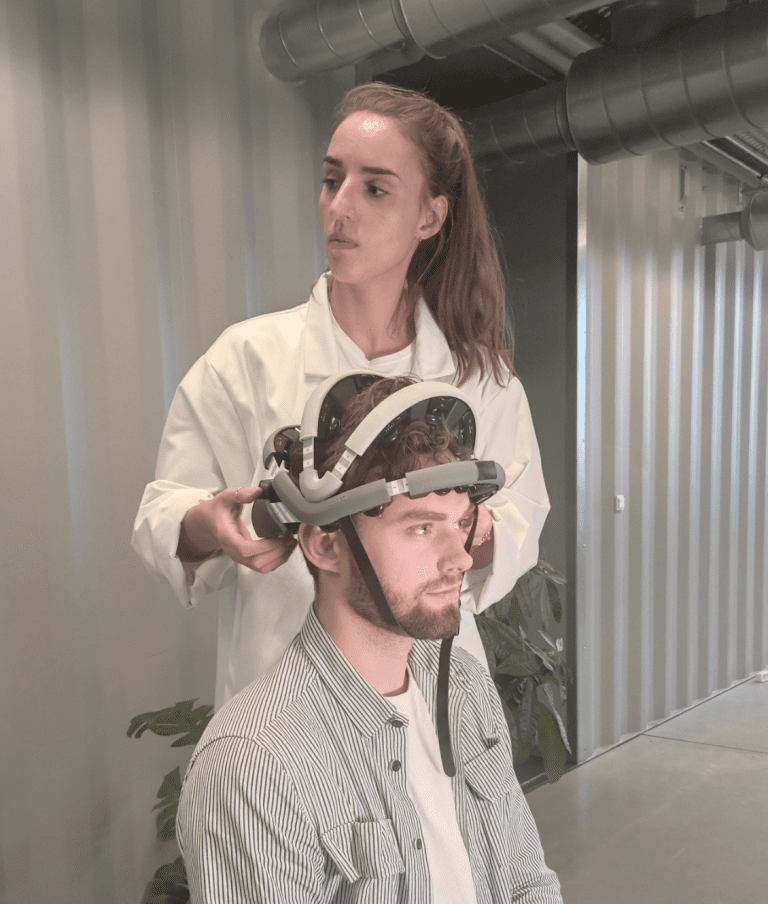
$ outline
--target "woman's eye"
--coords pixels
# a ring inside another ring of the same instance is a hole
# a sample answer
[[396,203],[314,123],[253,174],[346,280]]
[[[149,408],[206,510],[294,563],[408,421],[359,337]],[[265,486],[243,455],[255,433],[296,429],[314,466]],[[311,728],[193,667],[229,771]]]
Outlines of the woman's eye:
[[330,177],[324,177],[323,182],[324,186],[330,190],[334,190],[337,186],[338,182],[336,178]]
[[421,524],[423,525],[418,525],[413,528],[413,533],[418,536],[422,536],[428,534],[430,529],[430,524]]

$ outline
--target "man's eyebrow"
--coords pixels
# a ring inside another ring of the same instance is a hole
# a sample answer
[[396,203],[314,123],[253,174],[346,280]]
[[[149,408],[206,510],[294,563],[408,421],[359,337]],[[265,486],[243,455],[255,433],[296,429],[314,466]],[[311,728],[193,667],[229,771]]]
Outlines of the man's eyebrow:
[[[400,176],[394,171],[382,167],[364,166],[360,168],[363,173],[374,175],[385,175],[392,176],[400,180]],[[323,163],[343,169],[345,168],[343,162],[336,158],[330,156],[326,156]]]
[[[428,508],[420,508],[406,511],[393,519],[395,523],[401,523],[409,521],[444,521],[448,520],[448,515]],[[457,520],[462,520],[474,512],[475,504],[470,504]]]

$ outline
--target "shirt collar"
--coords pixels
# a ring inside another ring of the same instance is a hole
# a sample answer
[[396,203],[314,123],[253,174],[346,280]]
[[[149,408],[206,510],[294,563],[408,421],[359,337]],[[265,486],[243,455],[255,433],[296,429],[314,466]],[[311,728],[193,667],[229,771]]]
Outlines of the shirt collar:
[[368,737],[373,735],[397,714],[396,708],[358,673],[338,648],[319,621],[311,605],[299,637],[300,643],[319,676],[361,735]]
[[[354,668],[335,644],[321,624],[311,606],[298,639],[316,671],[341,708],[364,737],[372,736],[387,723],[399,716],[396,707],[370,685]],[[436,677],[438,669],[440,645],[438,641],[417,641],[413,644],[409,664],[413,675],[431,712],[435,711]],[[467,678],[463,670],[456,668],[456,663],[452,661],[449,693],[463,699],[467,692]]]
[[[303,363],[306,376],[323,378],[339,372],[339,351],[335,340],[331,313],[328,301],[327,274],[323,274],[314,285],[308,304],[303,340]],[[416,332],[414,356],[414,375],[423,380],[452,379],[455,373],[455,362],[447,342],[424,299],[420,297],[415,314]]]

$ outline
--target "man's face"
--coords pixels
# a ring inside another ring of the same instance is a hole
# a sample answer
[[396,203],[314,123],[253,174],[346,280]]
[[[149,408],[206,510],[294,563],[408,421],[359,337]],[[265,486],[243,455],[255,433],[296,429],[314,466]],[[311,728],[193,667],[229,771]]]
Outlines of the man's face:
[[[416,500],[400,495],[377,517],[357,516],[355,526],[394,615],[407,634],[418,639],[439,639],[456,634],[460,624],[459,597],[464,572],[472,566],[473,559],[464,549],[473,521],[475,508],[466,495],[451,491],[443,496],[434,493]],[[378,627],[389,627],[383,621],[354,560],[350,554],[350,577],[347,597],[350,608]]]

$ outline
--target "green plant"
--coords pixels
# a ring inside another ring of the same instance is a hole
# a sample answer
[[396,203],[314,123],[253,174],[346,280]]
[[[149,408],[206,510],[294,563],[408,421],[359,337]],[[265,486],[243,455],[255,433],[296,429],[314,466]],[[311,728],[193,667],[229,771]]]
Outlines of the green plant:
[[[203,705],[193,709],[194,700],[175,703],[177,705],[159,711],[140,714],[132,719],[127,733],[129,737],[139,738],[147,730],[160,736],[184,735],[172,743],[172,747],[196,745],[212,716],[213,706]],[[147,886],[141,904],[186,904],[190,898],[183,858],[179,856],[171,863],[161,866]],[[175,824],[181,786],[180,768],[176,767],[163,780],[157,794],[159,801],[152,810],[160,810],[156,818],[157,838],[164,842],[176,840]]]
[[[566,701],[568,672],[562,655],[563,643],[559,637],[555,642],[550,637],[552,624],[561,622],[562,608],[558,587],[565,584],[565,578],[543,561],[521,577],[509,595],[476,617],[492,675],[496,683],[511,733],[515,763],[522,765],[537,748],[540,753],[548,780],[553,783],[561,776],[565,768],[566,754],[571,752],[565,728],[558,712],[556,698],[564,705]],[[541,627],[536,630],[546,646],[538,645],[532,641],[531,621],[540,621]]]

